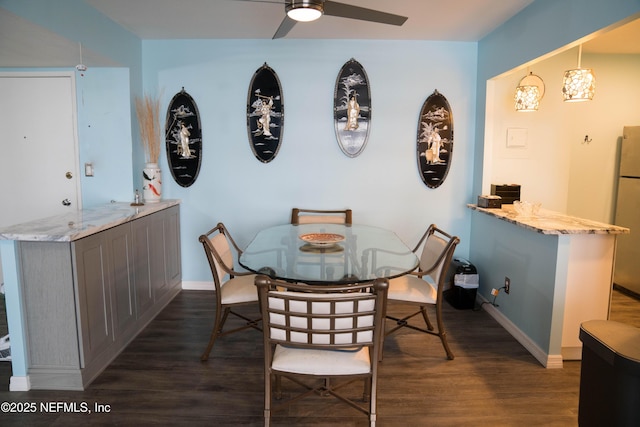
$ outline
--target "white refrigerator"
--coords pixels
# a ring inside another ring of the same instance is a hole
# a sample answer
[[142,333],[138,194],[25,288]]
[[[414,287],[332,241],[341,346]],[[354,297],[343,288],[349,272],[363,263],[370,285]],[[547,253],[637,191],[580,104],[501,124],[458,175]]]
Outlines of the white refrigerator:
[[614,284],[640,296],[640,126],[625,126],[623,130],[623,136],[620,154],[618,189],[615,217],[615,224],[631,229],[631,234],[618,235],[614,276]]

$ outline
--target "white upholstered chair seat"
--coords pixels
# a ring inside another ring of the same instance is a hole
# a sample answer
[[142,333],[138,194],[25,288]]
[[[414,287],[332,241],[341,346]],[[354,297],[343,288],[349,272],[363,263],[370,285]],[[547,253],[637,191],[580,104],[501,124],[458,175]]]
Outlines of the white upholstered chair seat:
[[425,304],[435,304],[437,299],[437,289],[429,275],[422,278],[409,274],[389,281],[388,300],[395,300]]
[[251,274],[252,275],[246,275],[236,276],[226,281],[221,287],[221,300],[222,304],[234,304],[258,301],[257,290],[255,286],[255,275]]
[[295,348],[277,345],[274,352],[272,362],[272,369],[275,371],[322,376],[365,374],[370,372],[371,366],[369,353],[369,348],[363,347],[358,350],[352,351],[335,350],[331,351],[326,350]]

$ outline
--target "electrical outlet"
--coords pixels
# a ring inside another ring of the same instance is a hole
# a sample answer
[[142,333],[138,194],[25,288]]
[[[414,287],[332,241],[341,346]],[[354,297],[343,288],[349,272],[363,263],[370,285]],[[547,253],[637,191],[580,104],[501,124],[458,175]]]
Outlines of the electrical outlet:
[[509,278],[505,276],[504,289],[505,287],[505,293],[508,294],[510,293],[510,278]]

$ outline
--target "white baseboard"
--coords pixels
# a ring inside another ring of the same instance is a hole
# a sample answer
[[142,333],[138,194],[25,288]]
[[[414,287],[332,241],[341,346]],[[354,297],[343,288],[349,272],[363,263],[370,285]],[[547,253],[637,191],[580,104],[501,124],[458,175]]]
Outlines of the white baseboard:
[[523,346],[546,368],[551,369],[563,368],[563,358],[561,354],[555,355],[550,355],[545,352],[527,335],[522,331],[508,318],[485,299],[482,295],[478,295],[478,299],[482,302],[487,302],[487,304],[482,304],[482,306],[488,314],[492,317]]
[[10,376],[9,391],[28,391],[31,389],[29,377],[27,376]]
[[215,291],[215,286],[213,281],[182,281],[182,290],[204,290]]
[[564,360],[581,360],[582,358],[582,346],[574,346],[572,347],[562,347],[562,356]]

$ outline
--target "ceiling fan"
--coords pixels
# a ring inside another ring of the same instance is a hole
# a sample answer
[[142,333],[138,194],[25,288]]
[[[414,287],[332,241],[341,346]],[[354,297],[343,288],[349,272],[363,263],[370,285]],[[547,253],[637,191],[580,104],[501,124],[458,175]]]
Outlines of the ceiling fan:
[[319,18],[324,15],[361,20],[380,23],[399,26],[403,25],[408,18],[403,16],[388,13],[380,11],[327,0],[286,0],[282,1],[242,0],[242,1],[274,3],[284,5],[285,9],[286,15],[273,37],[273,39],[281,38],[287,35],[297,22],[308,22]]

